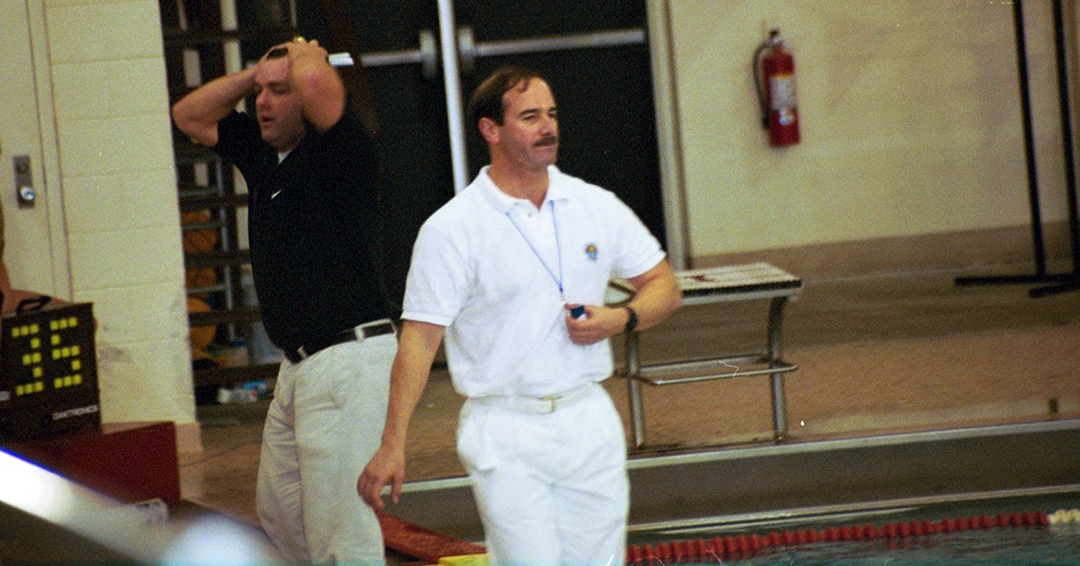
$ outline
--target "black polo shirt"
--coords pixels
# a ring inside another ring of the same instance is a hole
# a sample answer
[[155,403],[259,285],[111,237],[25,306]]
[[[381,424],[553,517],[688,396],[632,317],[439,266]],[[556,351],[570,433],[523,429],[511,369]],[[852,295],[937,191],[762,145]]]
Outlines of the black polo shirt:
[[381,270],[380,240],[381,228],[380,200],[376,160],[372,145],[358,119],[348,108],[342,120],[322,134],[312,129],[279,165],[276,148],[262,140],[256,119],[246,113],[233,112],[218,123],[218,144],[213,150],[234,162],[247,182],[250,194],[249,235],[254,281],[265,327],[273,344],[287,351],[362,323],[389,317]]

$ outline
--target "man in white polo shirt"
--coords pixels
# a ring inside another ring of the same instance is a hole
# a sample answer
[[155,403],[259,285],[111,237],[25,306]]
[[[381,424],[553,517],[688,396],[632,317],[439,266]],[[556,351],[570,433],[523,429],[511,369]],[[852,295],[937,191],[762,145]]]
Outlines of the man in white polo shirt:
[[[600,382],[614,369],[608,338],[621,332],[655,325],[677,309],[682,298],[662,248],[631,210],[610,192],[560,172],[555,166],[558,144],[557,109],[548,83],[534,71],[509,66],[497,71],[476,89],[469,107],[492,158],[473,183],[428,219],[418,235],[407,280],[401,340],[392,371],[389,409],[381,446],[357,480],[357,491],[373,507],[382,509],[381,488],[391,483],[391,498],[397,502],[404,477],[406,431],[443,335],[454,390],[467,398],[458,425],[458,452],[469,473],[486,535],[489,558],[495,562],[566,563],[622,563],[629,501],[624,430],[618,413]],[[626,307],[612,308],[602,304],[611,277],[625,277],[638,291]]]

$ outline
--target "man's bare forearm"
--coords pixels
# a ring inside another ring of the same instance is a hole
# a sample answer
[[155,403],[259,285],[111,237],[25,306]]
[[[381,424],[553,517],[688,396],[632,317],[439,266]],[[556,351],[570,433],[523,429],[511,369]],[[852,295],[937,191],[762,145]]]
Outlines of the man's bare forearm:
[[179,129],[201,145],[212,147],[217,144],[217,122],[229,114],[243,98],[255,91],[255,67],[251,67],[238,72],[217,78],[201,86],[184,97],[172,106],[172,116]]
[[303,116],[319,131],[326,131],[340,120],[345,108],[345,89],[344,84],[337,71],[328,63],[326,50],[313,41],[309,43],[295,43],[288,46],[290,61],[290,81],[300,94]]
[[[646,272],[629,280],[636,292],[629,303],[637,318],[636,329],[648,328],[660,323],[678,309],[681,304],[681,292],[668,263],[665,259]],[[631,313],[625,308],[602,305],[581,305],[585,310],[585,317],[566,316],[567,330],[573,343],[584,345],[592,344],[622,333],[627,325]]]
[[398,502],[405,474],[405,447],[408,424],[430,374],[430,367],[443,334],[443,327],[414,321],[405,321],[403,327],[398,350],[391,372],[390,397],[386,421],[380,446],[358,477],[356,486],[359,496],[369,505],[376,509],[382,509],[385,505],[380,495],[383,487],[389,483],[391,487],[391,501]]
[[638,320],[636,329],[644,329],[657,325],[676,311],[681,306],[682,294],[670,265],[665,260],[643,275],[630,280],[637,290],[633,298],[627,304],[634,310]]
[[432,363],[442,337],[442,327],[411,321],[404,321],[398,354],[395,359],[391,372],[390,394],[387,418],[382,437],[382,444],[396,448],[404,448],[409,422],[428,380]]

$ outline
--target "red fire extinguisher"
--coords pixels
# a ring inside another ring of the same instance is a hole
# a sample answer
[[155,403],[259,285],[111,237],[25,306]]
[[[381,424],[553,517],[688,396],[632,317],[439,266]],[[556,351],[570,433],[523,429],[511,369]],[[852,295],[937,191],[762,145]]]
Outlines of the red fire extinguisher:
[[800,140],[796,95],[794,67],[794,59],[791,53],[784,50],[783,40],[779,36],[779,29],[771,29],[768,40],[758,47],[754,57],[754,76],[762,112],[763,127],[769,131],[770,143],[771,147],[783,147],[797,144]]

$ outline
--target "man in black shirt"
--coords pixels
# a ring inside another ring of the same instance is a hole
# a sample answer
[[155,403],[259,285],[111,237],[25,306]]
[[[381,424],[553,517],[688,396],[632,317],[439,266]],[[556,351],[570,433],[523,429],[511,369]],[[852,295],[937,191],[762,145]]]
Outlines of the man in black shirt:
[[[381,224],[373,150],[361,124],[347,106],[344,85],[317,42],[298,39],[271,49],[256,65],[205,84],[173,105],[173,118],[179,128],[197,142],[232,160],[246,179],[250,194],[249,236],[254,279],[264,323],[271,341],[285,352],[265,426],[257,489],[257,503],[261,524],[287,560],[307,562],[381,561],[384,557],[381,533],[374,513],[352,493],[356,471],[377,449],[386,412],[389,372],[397,344],[379,268],[378,243]],[[256,94],[256,117],[235,111],[235,106],[249,94]]]

